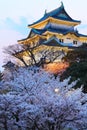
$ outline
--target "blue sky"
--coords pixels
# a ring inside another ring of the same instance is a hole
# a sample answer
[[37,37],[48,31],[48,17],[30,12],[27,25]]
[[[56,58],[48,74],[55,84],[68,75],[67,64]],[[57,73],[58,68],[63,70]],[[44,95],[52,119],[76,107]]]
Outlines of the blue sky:
[[[0,0],[0,67],[3,63],[3,57],[4,57],[2,52],[4,47],[9,45],[17,43],[17,40],[23,39],[23,38],[27,37],[29,33],[29,29],[27,27],[28,24],[30,24],[35,21],[42,17],[44,15],[45,9],[48,12],[60,6],[61,0],[26,0]],[[86,34],[87,34],[87,14],[86,16],[87,8],[87,0],[62,0],[64,4],[65,9],[70,16],[74,19],[81,20],[82,22],[82,24],[81,25],[77,27],[79,31],[80,32]]]

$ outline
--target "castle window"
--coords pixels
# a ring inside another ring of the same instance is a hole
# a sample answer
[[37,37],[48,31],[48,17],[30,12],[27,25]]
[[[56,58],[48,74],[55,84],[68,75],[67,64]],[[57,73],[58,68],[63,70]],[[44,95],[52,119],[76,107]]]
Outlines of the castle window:
[[73,41],[73,44],[77,45],[77,41]]
[[72,38],[67,38],[69,40]]
[[64,41],[64,39],[59,39],[59,42],[63,43]]

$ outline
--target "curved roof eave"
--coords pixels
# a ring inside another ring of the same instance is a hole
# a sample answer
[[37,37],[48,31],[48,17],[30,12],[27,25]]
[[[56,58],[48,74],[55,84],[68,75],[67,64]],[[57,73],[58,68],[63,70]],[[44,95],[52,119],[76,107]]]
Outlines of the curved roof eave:
[[63,4],[60,4],[62,5],[58,8],[50,12],[46,13],[45,14],[44,16],[32,24],[28,25],[28,27],[32,26],[36,24],[40,23],[45,20],[49,18],[50,17],[55,18],[56,16],[57,15],[61,13],[62,11],[66,14],[67,18],[68,19],[58,18],[57,16],[57,19],[68,21],[73,22],[81,23],[81,21],[79,20],[75,20],[70,17],[65,10]]

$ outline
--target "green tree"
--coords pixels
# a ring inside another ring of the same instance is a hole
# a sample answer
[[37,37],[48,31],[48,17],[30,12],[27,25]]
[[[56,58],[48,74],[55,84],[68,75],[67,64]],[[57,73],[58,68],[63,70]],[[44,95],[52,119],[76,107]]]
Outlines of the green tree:
[[69,69],[68,67],[67,69],[61,76],[61,80],[65,79],[69,77],[71,77],[69,83],[71,83],[73,81],[77,80],[77,85],[76,83],[75,88],[78,88],[82,86],[83,84],[83,91],[87,93],[87,61],[82,61],[84,62],[76,62],[70,65]]
[[67,56],[66,54],[64,58],[63,56],[63,60],[69,62],[70,64],[76,62],[84,61],[87,60],[87,49],[85,48],[75,48],[73,49],[68,51]]
[[83,86],[83,91],[87,93],[87,48],[83,47],[77,47],[79,48],[75,48],[69,51],[68,51],[67,55],[62,59],[70,63],[69,67],[68,67],[64,73],[62,74],[60,79],[62,80],[67,78],[70,77],[71,77],[69,83],[71,83],[73,81],[78,80],[76,85],[73,87],[78,88],[82,86]]

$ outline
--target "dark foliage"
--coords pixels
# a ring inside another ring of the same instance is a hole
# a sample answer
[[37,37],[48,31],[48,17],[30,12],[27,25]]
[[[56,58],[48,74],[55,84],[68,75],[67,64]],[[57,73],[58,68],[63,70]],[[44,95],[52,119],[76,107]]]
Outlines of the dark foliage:
[[85,48],[78,48],[74,49],[68,52],[67,55],[62,59],[69,62],[70,63],[83,61],[87,60],[87,49]]
[[71,83],[73,81],[78,80],[77,85],[76,83],[75,88],[77,88],[81,87],[82,84],[83,86],[83,91],[87,93],[87,61],[82,61],[84,62],[76,62],[70,65],[69,69],[68,67],[67,69],[61,76],[61,80],[62,80],[69,77],[70,75],[71,77],[69,83]]

